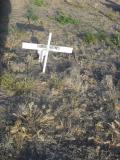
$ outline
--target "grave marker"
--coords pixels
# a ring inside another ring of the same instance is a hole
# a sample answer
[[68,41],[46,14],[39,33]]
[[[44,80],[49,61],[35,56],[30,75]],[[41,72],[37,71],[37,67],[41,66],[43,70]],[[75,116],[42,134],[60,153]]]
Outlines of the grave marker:
[[50,45],[51,40],[52,36],[52,33],[49,33],[48,44],[46,45],[42,44],[28,43],[24,42],[22,43],[22,47],[23,49],[36,50],[38,51],[39,58],[39,62],[43,63],[43,73],[45,73],[47,63],[49,52],[59,52],[64,53],[71,54],[73,50],[73,48],[68,47],[58,46]]

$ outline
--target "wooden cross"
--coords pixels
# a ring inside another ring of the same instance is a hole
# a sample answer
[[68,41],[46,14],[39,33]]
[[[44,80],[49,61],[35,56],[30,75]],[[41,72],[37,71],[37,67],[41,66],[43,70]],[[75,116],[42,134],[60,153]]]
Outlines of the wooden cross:
[[50,45],[51,40],[52,36],[52,33],[49,33],[48,43],[47,45],[41,44],[29,43],[23,42],[22,44],[22,48],[24,49],[37,50],[39,57],[39,62],[43,63],[43,73],[45,73],[47,63],[49,52],[55,52],[68,53],[68,54],[72,53],[73,49],[73,48],[68,47],[58,46]]

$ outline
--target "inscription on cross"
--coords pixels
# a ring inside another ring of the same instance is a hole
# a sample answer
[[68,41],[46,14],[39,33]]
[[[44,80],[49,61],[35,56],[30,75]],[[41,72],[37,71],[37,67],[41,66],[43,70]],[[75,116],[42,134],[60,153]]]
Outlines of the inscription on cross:
[[43,63],[43,73],[45,73],[46,69],[47,62],[48,58],[49,52],[58,52],[71,54],[73,50],[73,48],[68,47],[58,46],[50,45],[52,36],[52,33],[49,33],[48,42],[48,44],[47,45],[43,44],[28,43],[24,42],[22,44],[22,48],[24,49],[37,50],[37,52],[39,56],[39,62]]

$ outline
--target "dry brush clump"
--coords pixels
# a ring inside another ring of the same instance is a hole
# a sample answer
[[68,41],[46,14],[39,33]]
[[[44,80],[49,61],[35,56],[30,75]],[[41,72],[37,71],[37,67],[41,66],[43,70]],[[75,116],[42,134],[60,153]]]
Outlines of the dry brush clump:
[[[17,110],[11,113],[12,115],[10,119],[9,125],[6,127],[8,128],[5,132],[6,137],[4,141],[4,147],[0,149],[2,150],[6,149],[5,153],[9,152],[8,157],[10,156],[14,159],[16,158],[20,159],[33,158],[39,159],[41,157],[47,157],[44,159],[66,159],[66,157],[72,160],[73,159],[82,158],[86,159],[92,157],[93,158],[106,157],[104,150],[106,147],[106,151],[109,152],[108,157],[118,157],[119,153],[118,151],[120,142],[119,141],[120,129],[120,125],[119,120],[116,116],[114,110],[114,106],[112,106],[111,101],[104,102],[100,101],[100,97],[98,97],[93,106],[90,104],[88,104],[95,99],[97,90],[94,91],[94,95],[89,94],[85,96],[81,95],[77,92],[72,92],[74,91],[69,89],[64,91],[64,98],[61,106],[56,104],[56,108],[50,104],[47,107],[43,105],[43,106],[36,105],[34,102],[23,104],[17,106]],[[89,150],[92,150],[92,155],[90,154]],[[89,103],[87,104],[86,102],[89,98]],[[97,102],[99,104],[97,107]],[[84,147],[84,152],[82,151]]]
[[[11,120],[10,118],[11,123],[9,126],[8,132],[7,130],[6,133],[6,141],[2,149],[4,150],[6,145],[6,147],[7,147],[7,143],[11,143],[8,145],[11,146],[11,149],[15,147],[15,149],[13,153],[12,154],[12,149],[11,151],[12,157],[17,156],[23,147],[23,145],[30,141],[38,141],[46,143],[54,142],[54,140],[52,136],[51,137],[52,132],[51,131],[53,130],[51,129],[55,127],[55,120],[54,122],[55,117],[51,114],[50,113],[49,114],[50,110],[47,110],[45,114],[42,109],[37,106],[32,102],[26,106],[25,104],[18,106],[16,113],[12,113],[12,115]],[[9,148],[6,148],[6,150],[9,149]],[[47,133],[45,132],[50,131]],[[9,158],[9,155],[8,156]]]

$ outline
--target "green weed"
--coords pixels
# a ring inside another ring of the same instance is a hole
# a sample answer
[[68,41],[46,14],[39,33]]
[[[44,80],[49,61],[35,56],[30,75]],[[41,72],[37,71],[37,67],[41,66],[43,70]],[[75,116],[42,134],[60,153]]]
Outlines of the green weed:
[[58,88],[60,88],[62,84],[62,80],[55,74],[54,73],[51,77],[49,84],[50,84],[50,88],[60,89]]
[[119,47],[120,45],[120,34],[118,33],[119,34],[115,33],[111,34],[113,35],[109,35],[103,31],[102,31],[95,33],[89,32],[85,33],[83,37],[83,39],[86,43],[91,44],[95,44],[97,42],[103,42],[107,45],[113,47]]
[[24,91],[33,89],[34,85],[34,80],[29,78],[22,78],[24,79],[20,79],[16,81],[15,86],[15,90],[20,91]]
[[112,34],[110,38],[111,43],[116,46],[119,47],[120,45],[120,35],[118,34]]
[[1,78],[1,88],[7,91],[22,91],[31,90],[34,86],[34,80],[29,78],[23,78],[19,79],[15,77],[15,75],[9,73],[5,73]]
[[80,21],[77,19],[75,19],[70,16],[66,15],[62,12],[58,12],[57,17],[56,15],[55,20],[61,24],[65,25],[68,24],[79,24]]
[[97,40],[100,41],[106,41],[107,35],[104,31],[100,31],[95,34]]
[[83,39],[86,43],[91,44],[96,43],[97,39],[96,35],[95,34],[91,32],[87,32],[87,34],[86,32],[83,38]]
[[116,21],[117,19],[117,18],[114,12],[112,12],[112,11],[108,13],[107,16],[111,21]]
[[8,73],[5,73],[1,78],[1,87],[6,90],[13,90],[14,87],[15,79],[13,75]]
[[42,6],[44,1],[42,0],[33,0],[33,4],[40,7]]
[[29,22],[32,21],[37,21],[39,18],[34,12],[33,8],[29,7],[26,12],[25,17],[26,18],[27,18]]

